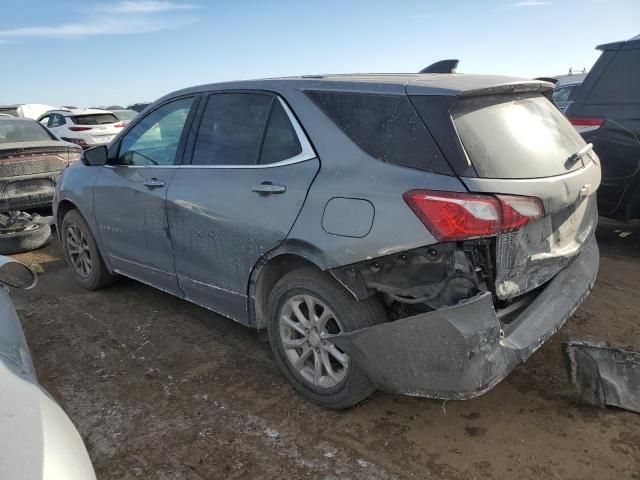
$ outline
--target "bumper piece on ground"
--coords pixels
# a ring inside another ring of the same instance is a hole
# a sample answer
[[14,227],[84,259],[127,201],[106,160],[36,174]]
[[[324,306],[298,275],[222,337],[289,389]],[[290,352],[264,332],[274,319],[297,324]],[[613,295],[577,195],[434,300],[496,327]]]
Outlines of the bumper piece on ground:
[[575,340],[563,344],[563,354],[568,376],[579,399],[587,404],[603,408],[610,405],[640,413],[640,351],[603,343]]
[[587,296],[593,286],[598,269],[599,253],[595,239],[592,235],[573,262],[552,279],[520,315],[508,324],[502,324],[497,316],[490,293],[486,292],[455,306],[410,317],[333,337],[332,341],[355,360],[380,390],[418,396],[447,399],[468,399],[478,396],[492,388],[519,364],[523,362],[560,328]]

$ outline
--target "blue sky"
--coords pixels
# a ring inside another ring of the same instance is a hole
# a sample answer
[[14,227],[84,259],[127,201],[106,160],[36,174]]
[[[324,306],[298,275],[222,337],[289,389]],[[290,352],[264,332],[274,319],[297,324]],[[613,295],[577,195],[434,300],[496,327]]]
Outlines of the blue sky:
[[339,1],[238,0],[228,1],[183,0],[4,0],[0,22],[0,60],[2,64],[0,103],[41,103],[85,106],[153,100],[175,89],[198,84],[237,79],[317,73],[376,72],[411,72],[442,58],[460,58],[459,71],[467,73],[496,73],[529,77],[563,73],[570,68],[590,67],[599,55],[593,48],[598,44],[624,39],[640,34],[640,0],[453,0],[445,1],[417,0]]

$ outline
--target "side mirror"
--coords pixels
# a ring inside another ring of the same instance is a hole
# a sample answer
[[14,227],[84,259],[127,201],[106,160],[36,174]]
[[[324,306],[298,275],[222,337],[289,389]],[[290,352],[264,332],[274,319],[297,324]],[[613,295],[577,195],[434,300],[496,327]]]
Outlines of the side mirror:
[[88,166],[102,166],[107,163],[108,155],[108,151],[106,145],[101,145],[85,150],[82,155],[81,159],[83,163]]
[[37,275],[27,266],[19,262],[8,257],[0,256],[0,283],[16,288],[25,289],[29,289],[35,286],[37,282]]

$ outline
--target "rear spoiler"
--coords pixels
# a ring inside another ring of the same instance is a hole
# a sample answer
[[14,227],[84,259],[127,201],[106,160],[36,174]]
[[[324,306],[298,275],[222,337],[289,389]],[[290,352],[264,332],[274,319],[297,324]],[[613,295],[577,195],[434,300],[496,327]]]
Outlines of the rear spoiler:
[[457,96],[461,97],[468,97],[490,95],[537,92],[542,93],[546,95],[550,95],[554,87],[552,83],[544,81],[530,80],[532,81],[522,81],[510,83],[493,85],[476,89],[467,90],[462,92]]

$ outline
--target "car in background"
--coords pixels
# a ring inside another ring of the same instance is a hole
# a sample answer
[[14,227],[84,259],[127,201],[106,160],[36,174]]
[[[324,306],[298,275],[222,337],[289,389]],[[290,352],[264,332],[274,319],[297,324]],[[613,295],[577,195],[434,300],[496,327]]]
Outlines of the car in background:
[[554,102],[559,108],[563,113],[570,103],[569,99],[572,92],[580,86],[580,83],[572,83],[554,87],[553,91],[552,96]]
[[274,356],[285,377],[304,397],[327,407],[347,408],[376,390],[447,399],[472,398],[488,391],[559,329],[591,291],[598,267],[598,250],[594,234],[597,222],[595,192],[601,179],[597,156],[548,98],[552,86],[545,82],[496,76],[449,74],[358,74],[284,78],[206,85],[173,92],[146,109],[111,144],[84,151],[82,161],[67,169],[57,187],[54,214],[66,261],[75,280],[87,290],[107,287],[121,273],[268,333]]
[[625,221],[640,218],[640,35],[629,40],[601,45],[597,47],[602,53],[580,87],[573,91],[569,99],[570,103],[565,112],[571,122],[586,141],[592,143],[601,161],[603,178],[598,195],[599,210],[601,214]]
[[11,117],[0,117],[0,212],[38,208],[51,206],[56,183],[61,172],[72,163],[80,159],[82,148],[60,140],[37,121],[31,119]]
[[22,328],[14,306],[10,297],[8,287],[27,289],[32,288],[37,281],[36,275],[26,266],[8,257],[0,256],[0,465],[2,478],[16,480],[95,480],[95,474],[89,457],[80,435],[67,415],[49,393],[39,384]]
[[125,126],[139,114],[140,113],[134,110],[122,109],[124,110],[110,110],[119,120],[125,124]]
[[8,105],[0,106],[0,114],[7,114],[13,116],[33,119],[37,119],[47,111],[56,110],[64,110],[68,111],[68,109],[64,107],[55,107],[50,105],[40,104],[16,104],[14,105]]
[[76,144],[84,149],[93,146],[107,144],[121,131],[125,124],[109,111],[97,109],[85,109],[81,110],[65,111],[60,110],[50,111],[39,117],[38,121],[49,129],[62,140]]
[[129,110],[133,110],[139,113],[141,112],[148,107],[152,103],[148,102],[142,102],[140,103],[136,103],[128,106],[127,109]]

